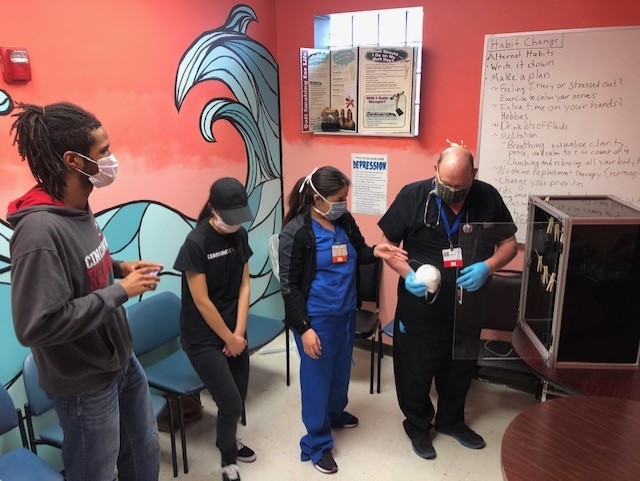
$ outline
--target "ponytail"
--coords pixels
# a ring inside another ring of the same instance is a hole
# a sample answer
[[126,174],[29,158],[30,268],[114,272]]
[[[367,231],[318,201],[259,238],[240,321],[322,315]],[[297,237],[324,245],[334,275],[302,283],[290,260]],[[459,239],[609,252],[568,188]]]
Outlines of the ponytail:
[[197,224],[199,224],[206,220],[208,220],[211,216],[211,207],[209,203],[210,202],[206,202],[203,207],[197,219]]
[[[288,204],[289,209],[288,210],[283,221],[283,227],[300,214],[306,214],[313,203],[313,197],[314,193],[309,184],[306,177],[302,177],[297,181],[289,195]],[[302,192],[299,191],[302,187]]]
[[329,166],[325,166],[315,170],[309,175],[298,180],[294,186],[289,196],[289,209],[283,221],[283,227],[299,215],[306,215],[311,207],[314,203],[314,195],[318,193],[326,198],[334,194],[344,187],[350,186],[350,182],[346,175],[334,167]]

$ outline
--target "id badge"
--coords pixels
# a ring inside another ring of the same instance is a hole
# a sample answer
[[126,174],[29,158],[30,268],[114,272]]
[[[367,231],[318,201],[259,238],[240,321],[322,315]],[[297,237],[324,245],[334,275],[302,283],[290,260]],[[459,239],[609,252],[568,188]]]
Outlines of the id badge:
[[347,262],[348,257],[347,246],[346,244],[337,244],[332,246],[332,255],[333,263],[342,263]]
[[463,267],[462,249],[459,247],[455,247],[457,248],[445,249],[442,250],[443,260],[443,264],[445,268]]

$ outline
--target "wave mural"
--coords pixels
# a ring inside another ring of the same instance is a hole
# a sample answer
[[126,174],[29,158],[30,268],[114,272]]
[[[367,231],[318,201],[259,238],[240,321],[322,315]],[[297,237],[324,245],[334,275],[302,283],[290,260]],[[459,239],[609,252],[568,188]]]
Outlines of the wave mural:
[[[271,271],[266,240],[275,233],[279,232],[282,220],[282,208],[281,154],[278,73],[277,63],[266,48],[245,34],[249,24],[257,18],[252,8],[246,5],[238,5],[233,7],[224,25],[202,34],[188,48],[179,62],[175,85],[175,106],[178,111],[189,92],[195,85],[207,81],[217,81],[225,83],[236,99],[222,98],[211,99],[203,108],[200,118],[200,133],[207,142],[216,142],[212,127],[217,120],[229,121],[244,139],[247,162],[247,175],[245,186],[255,218],[249,227],[249,241],[254,254],[249,263],[251,279],[252,305],[259,309],[259,302],[279,291],[279,285]],[[274,315],[272,305],[270,311]]]
[[[247,164],[246,190],[255,219],[247,228],[251,247],[254,253],[249,264],[251,279],[251,310],[257,314],[280,319],[284,316],[279,284],[271,270],[268,253],[268,238],[280,230],[282,219],[282,194],[279,96],[277,65],[271,54],[260,44],[246,35],[247,27],[258,18],[249,6],[239,5],[232,9],[224,25],[199,36],[185,52],[178,65],[175,87],[175,106],[178,111],[191,88],[200,82],[212,80],[225,83],[236,98],[212,98],[203,108],[200,119],[200,131],[205,141],[214,142],[213,125],[218,120],[226,120],[240,133],[245,145]],[[165,266],[156,292],[170,291],[180,295],[181,285],[180,273],[172,269],[180,247],[196,221],[165,204],[153,201],[141,200],[112,207],[97,213],[96,218],[105,235],[113,258],[120,260],[151,259],[160,262]],[[0,379],[4,384],[18,374],[28,349],[20,345],[15,337],[11,315],[10,251],[9,244],[13,229],[4,221],[0,219],[0,350],[3,354],[0,366]],[[8,115],[13,109],[13,102],[8,93],[0,89],[0,115]],[[139,301],[141,297],[129,300],[127,304]]]
[[14,105],[12,99],[8,93],[0,88],[0,116],[4,116],[8,115],[12,112]]

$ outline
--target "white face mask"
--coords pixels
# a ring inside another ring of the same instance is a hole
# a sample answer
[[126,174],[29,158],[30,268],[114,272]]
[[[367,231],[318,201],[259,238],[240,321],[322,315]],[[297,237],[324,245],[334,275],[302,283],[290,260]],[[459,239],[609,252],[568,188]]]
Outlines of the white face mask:
[[98,174],[90,175],[79,169],[75,169],[88,177],[90,181],[95,187],[99,188],[107,186],[113,183],[116,177],[118,168],[118,161],[113,153],[96,161],[84,155],[77,152],[73,153],[85,159],[98,165]]
[[236,225],[230,225],[226,223],[212,210],[213,218],[213,222],[216,228],[221,232],[228,234],[233,233],[239,230],[241,226],[240,224]]

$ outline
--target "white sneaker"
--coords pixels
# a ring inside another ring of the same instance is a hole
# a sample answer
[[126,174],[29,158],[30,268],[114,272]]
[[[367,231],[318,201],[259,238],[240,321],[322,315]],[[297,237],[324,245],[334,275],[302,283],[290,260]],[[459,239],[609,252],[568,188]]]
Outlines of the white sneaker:
[[222,467],[223,481],[240,481],[240,474],[239,467],[235,464],[230,464]]

